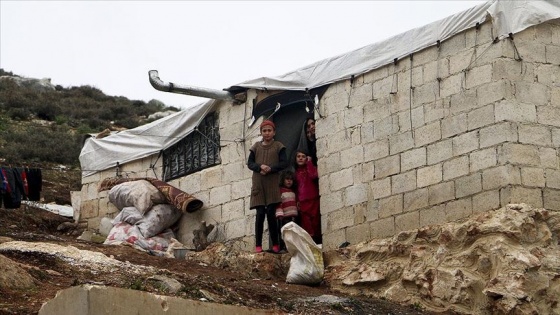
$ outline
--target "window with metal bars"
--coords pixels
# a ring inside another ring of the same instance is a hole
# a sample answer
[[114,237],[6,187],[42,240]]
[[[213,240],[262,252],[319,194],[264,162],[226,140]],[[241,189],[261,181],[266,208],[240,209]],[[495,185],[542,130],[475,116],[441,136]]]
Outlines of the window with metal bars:
[[195,129],[188,135],[180,141],[171,147],[163,151],[163,174],[162,178],[166,181],[191,174],[205,168],[220,164],[220,138],[219,133],[218,118],[216,113],[212,113],[207,115]]

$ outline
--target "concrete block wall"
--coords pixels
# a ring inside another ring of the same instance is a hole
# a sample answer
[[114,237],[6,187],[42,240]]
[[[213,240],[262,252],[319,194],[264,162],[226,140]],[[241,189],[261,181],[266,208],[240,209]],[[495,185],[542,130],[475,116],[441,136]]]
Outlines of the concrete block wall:
[[425,49],[399,61],[355,78],[353,82],[347,81],[331,85],[321,100],[320,110],[323,118],[317,120],[318,148],[324,248],[335,248],[346,241],[354,243],[374,238],[391,236],[401,231],[462,219],[474,213],[497,208],[513,202],[523,202],[553,210],[560,210],[560,174],[558,149],[560,142],[560,59],[556,53],[560,47],[560,26],[556,21],[530,28],[514,36],[514,40],[492,41],[492,24],[486,23],[479,29],[471,29],[442,42],[440,46]]

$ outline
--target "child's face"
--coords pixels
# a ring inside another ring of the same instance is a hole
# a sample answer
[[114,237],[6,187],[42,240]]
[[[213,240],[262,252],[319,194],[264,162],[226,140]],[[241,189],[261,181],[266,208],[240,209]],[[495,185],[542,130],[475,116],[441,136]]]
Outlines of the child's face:
[[293,184],[293,179],[289,177],[284,179],[284,186],[287,188],[291,188]]
[[267,142],[272,140],[275,134],[275,129],[268,125],[261,128],[261,134],[263,138],[264,141],[268,141]]
[[298,166],[302,166],[306,164],[307,160],[307,155],[301,152],[297,152],[296,157],[296,163]]

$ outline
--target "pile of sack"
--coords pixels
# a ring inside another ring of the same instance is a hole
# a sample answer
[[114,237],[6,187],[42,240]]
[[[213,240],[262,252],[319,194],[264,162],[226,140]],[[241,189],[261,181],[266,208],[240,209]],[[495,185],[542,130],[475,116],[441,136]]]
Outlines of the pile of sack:
[[164,182],[154,179],[147,178],[143,179],[117,179],[107,180],[101,183],[99,191],[109,189],[108,200],[120,210],[117,216],[111,221],[113,225],[104,243],[108,245],[114,245],[126,243],[155,255],[164,256],[168,248],[173,243],[175,247],[181,244],[175,239],[175,235],[170,228],[180,219],[184,212],[194,212],[202,207],[202,202],[186,193]]

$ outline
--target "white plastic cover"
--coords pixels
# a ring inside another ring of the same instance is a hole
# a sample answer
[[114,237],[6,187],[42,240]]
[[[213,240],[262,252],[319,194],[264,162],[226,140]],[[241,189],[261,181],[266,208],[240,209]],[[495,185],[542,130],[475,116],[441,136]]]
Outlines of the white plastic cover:
[[277,77],[264,77],[244,82],[233,86],[247,88],[277,90],[299,90],[310,89],[350,78],[370,71],[393,62],[395,58],[399,59],[436,44],[438,40],[442,42],[456,34],[482,23],[491,17],[494,29],[494,33],[500,40],[534,25],[560,17],[560,0],[537,1],[533,0],[492,0],[435,22],[394,36],[380,42],[375,43],[344,54],[322,60],[307,66]]
[[100,171],[116,166],[117,162],[121,164],[140,159],[159,152],[175,144],[193,131],[195,127],[199,125],[202,119],[213,110],[216,103],[215,100],[211,100],[180,111],[175,114],[165,117],[148,124],[132,129],[123,131],[100,139],[93,138],[88,138],[84,144],[79,157],[82,170],[82,176],[88,176]]
[[[325,59],[277,77],[264,77],[244,82],[233,86],[246,88],[276,90],[305,90],[348,79],[353,75],[359,75],[393,62],[395,58],[399,59],[436,44],[438,40],[442,42],[456,34],[484,22],[490,17],[497,37],[501,39],[535,25],[560,17],[560,0],[535,1],[531,0],[493,0],[435,22],[397,35],[377,43],[363,47],[345,54]],[[83,176],[88,176],[111,167],[115,167],[117,162],[124,163],[139,159],[158,152],[174,144],[190,133],[200,122],[215,104],[212,100],[156,121],[150,124],[115,134],[102,139],[91,138],[87,140],[80,155]]]

